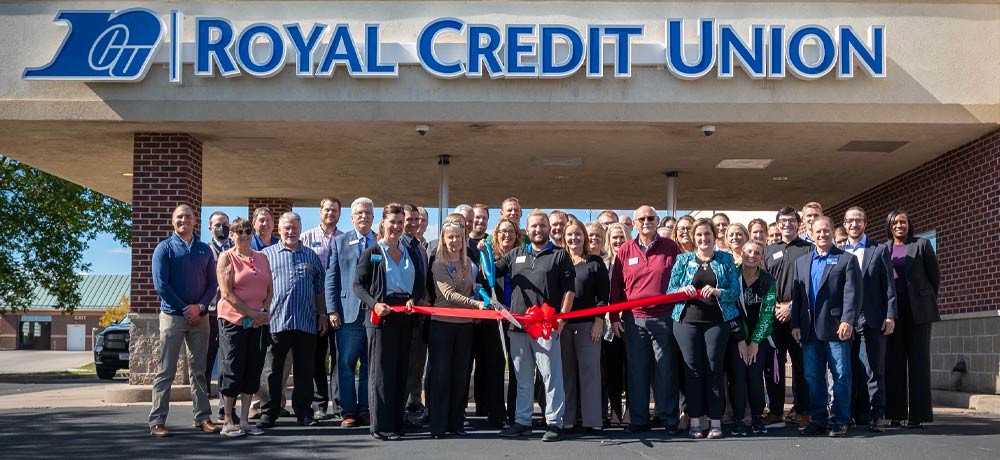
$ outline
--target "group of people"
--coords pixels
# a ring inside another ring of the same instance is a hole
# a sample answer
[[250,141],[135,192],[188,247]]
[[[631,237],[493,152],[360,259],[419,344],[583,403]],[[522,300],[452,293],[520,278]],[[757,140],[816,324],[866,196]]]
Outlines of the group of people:
[[[476,410],[506,438],[531,434],[535,400],[543,410],[543,441],[558,441],[569,431],[595,434],[610,426],[625,426],[635,434],[661,425],[667,434],[712,439],[723,437],[722,419],[731,413],[731,435],[744,436],[796,422],[802,435],[846,436],[849,424],[880,431],[893,424],[916,428],[931,421],[929,351],[931,324],[939,319],[936,300],[940,275],[931,242],[915,236],[906,212],[894,211],[886,218],[887,242],[868,238],[865,210],[851,206],[837,228],[818,203],[778,210],[773,224],[756,218],[744,226],[719,213],[710,218],[660,217],[652,206],[641,206],[630,216],[604,211],[588,224],[562,211],[529,211],[523,230],[521,203],[514,197],[502,201],[500,220],[490,227],[487,205],[460,205],[444,219],[437,238],[424,238],[428,215],[422,207],[393,203],[384,206],[376,224],[374,202],[361,196],[350,204],[351,230],[338,231],[341,202],[331,196],[320,203],[321,226],[302,233],[300,215],[288,211],[277,218],[278,237],[272,236],[274,217],[266,207],[255,210],[251,221],[215,213],[210,218],[211,244],[201,243],[194,233],[195,211],[179,204],[173,214],[174,235],[157,245],[152,263],[154,286],[162,298],[160,318],[161,351],[149,422],[152,435],[165,437],[169,390],[182,344],[187,343],[196,428],[229,436],[261,434],[282,416],[288,375],[293,373],[292,410],[299,424],[313,426],[339,410],[343,427],[368,426],[374,439],[399,440],[413,424],[406,414],[423,411],[432,438],[466,435],[472,427],[465,418],[471,384]],[[680,301],[557,320],[550,334],[530,334],[515,320],[476,319],[475,310],[494,309],[517,316],[544,304],[566,314],[664,295],[679,294]],[[212,422],[208,394],[213,328],[218,336],[222,427]],[[790,356],[793,375],[791,411],[785,412],[785,365]],[[451,314],[417,315],[414,305],[463,310]],[[250,424],[253,395],[259,400],[259,421]],[[834,236],[840,227],[847,235],[841,242]]]

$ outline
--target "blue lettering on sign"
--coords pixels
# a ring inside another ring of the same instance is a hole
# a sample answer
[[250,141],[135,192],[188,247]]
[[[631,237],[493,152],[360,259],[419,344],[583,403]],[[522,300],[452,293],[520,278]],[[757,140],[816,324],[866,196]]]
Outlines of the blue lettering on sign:
[[163,25],[158,16],[148,9],[135,8],[121,11],[60,11],[54,20],[65,22],[69,25],[69,31],[52,60],[44,66],[25,69],[21,78],[31,80],[137,81],[142,80],[150,67],[153,55],[163,35]]
[[[364,24],[363,43],[356,41],[349,24],[314,24],[306,31],[300,23],[255,23],[238,30],[226,17],[195,17],[193,65],[196,77],[252,75],[264,79],[280,73],[293,59],[296,77],[332,77],[337,66],[342,64],[352,78],[397,78],[399,64],[418,64],[437,78],[480,78],[486,73],[491,78],[568,78],[585,68],[586,78],[604,78],[604,65],[613,66],[615,78],[631,78],[633,63],[633,43],[645,36],[645,25],[587,25],[585,29],[565,24],[468,24],[459,18],[443,17],[429,21],[416,38],[414,60],[409,43],[381,44],[380,23]],[[819,25],[804,25],[786,34],[784,25],[751,25],[746,36],[710,17],[697,20],[697,43],[684,43],[684,19],[666,19],[662,53],[643,42],[640,66],[665,66],[670,73],[681,79],[699,79],[716,69],[719,80],[733,78],[738,65],[751,79],[782,79],[787,71],[800,79],[814,80],[835,71],[837,79],[854,78],[857,67],[871,78],[886,77],[886,26],[870,25],[864,38],[847,24],[828,29]],[[70,26],[62,45],[47,65],[23,70],[25,80],[140,81],[150,68],[163,35],[169,33],[170,50],[168,58],[170,82],[181,83],[186,45],[182,43],[184,16],[179,10],[171,10],[167,28],[153,11],[138,8],[119,11],[60,11],[54,19]]]

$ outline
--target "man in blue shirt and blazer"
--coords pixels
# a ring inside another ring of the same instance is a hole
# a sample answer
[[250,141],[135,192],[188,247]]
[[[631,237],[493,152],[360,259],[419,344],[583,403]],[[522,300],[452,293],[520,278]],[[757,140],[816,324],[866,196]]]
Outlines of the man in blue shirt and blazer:
[[[856,258],[833,246],[833,223],[829,217],[820,216],[811,223],[811,235],[815,243],[814,250],[795,261],[791,313],[792,337],[802,344],[805,375],[809,388],[809,408],[811,423],[800,434],[809,436],[829,433],[831,437],[846,436],[850,421],[851,393],[851,339],[862,297],[861,272]],[[826,374],[828,368],[833,377],[831,412],[827,410],[829,397]]]
[[[351,217],[353,229],[335,237],[331,246],[325,288],[327,311],[331,326],[336,330],[337,360],[337,367],[340,399],[343,415],[341,426],[352,427],[369,424],[368,381],[368,360],[365,318],[361,311],[361,302],[352,288],[355,279],[357,263],[364,250],[376,243],[375,235],[371,228],[373,221],[373,203],[369,198],[361,197],[354,200],[351,205]],[[359,369],[357,376],[358,383],[355,388],[355,369]]]
[[890,249],[884,244],[879,243],[865,234],[866,224],[864,209],[852,206],[845,213],[844,224],[848,237],[844,250],[858,259],[862,274],[862,300],[858,315],[855,337],[852,342],[852,367],[853,381],[852,416],[858,425],[868,424],[869,430],[875,432],[884,431],[885,403],[885,351],[886,337],[894,332],[897,305],[890,254]]

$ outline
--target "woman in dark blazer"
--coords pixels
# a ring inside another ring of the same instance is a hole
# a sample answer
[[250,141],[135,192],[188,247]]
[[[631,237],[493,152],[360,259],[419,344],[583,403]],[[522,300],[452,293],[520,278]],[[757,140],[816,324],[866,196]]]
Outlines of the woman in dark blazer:
[[[403,417],[407,390],[406,385],[409,351],[412,335],[412,326],[410,312],[402,313],[391,311],[390,306],[405,305],[412,308],[415,299],[424,298],[425,274],[414,265],[420,256],[416,250],[401,241],[404,223],[404,213],[401,205],[393,203],[384,208],[378,234],[378,242],[364,251],[357,265],[354,290],[361,302],[368,336],[369,370],[369,398],[371,421],[370,431],[373,437],[380,440],[398,440],[403,434]],[[380,316],[380,322],[376,326],[371,320],[372,310]]]
[[933,248],[927,239],[913,237],[913,229],[905,212],[897,210],[889,213],[887,223],[890,240],[886,243],[890,247],[896,292],[898,317],[894,332],[886,338],[886,388],[892,389],[886,393],[886,417],[898,426],[905,419],[909,428],[919,428],[923,422],[933,422],[930,381],[930,344],[932,323],[940,320],[937,304],[937,296],[939,288],[939,274],[937,258]]

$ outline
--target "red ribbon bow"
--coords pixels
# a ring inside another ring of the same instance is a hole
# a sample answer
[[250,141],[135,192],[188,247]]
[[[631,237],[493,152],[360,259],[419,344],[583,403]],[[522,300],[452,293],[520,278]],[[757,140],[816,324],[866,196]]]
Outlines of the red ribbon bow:
[[549,339],[552,331],[555,327],[557,323],[556,310],[544,302],[541,307],[535,306],[529,307],[522,318],[518,318],[524,326],[524,330],[535,340],[540,336],[545,339]]

